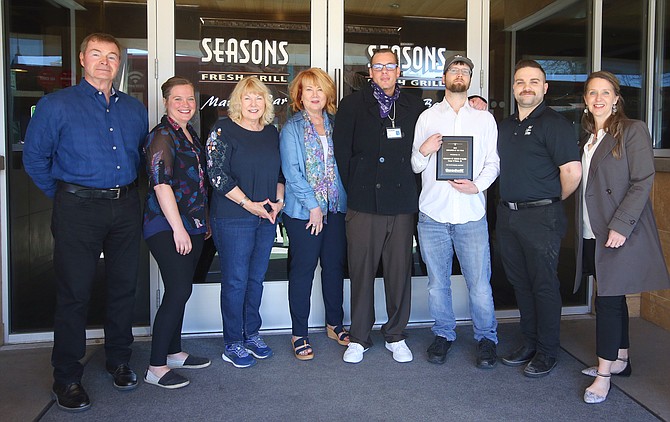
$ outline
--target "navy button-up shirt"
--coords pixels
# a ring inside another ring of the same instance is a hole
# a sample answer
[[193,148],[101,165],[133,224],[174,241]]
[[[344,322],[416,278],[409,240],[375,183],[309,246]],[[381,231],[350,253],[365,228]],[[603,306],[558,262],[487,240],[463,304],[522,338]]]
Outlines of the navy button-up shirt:
[[108,105],[104,94],[82,79],[78,85],[51,93],[40,100],[27,129],[23,154],[24,168],[37,186],[48,196],[54,198],[57,180],[93,188],[112,188],[127,185],[136,180],[140,159],[140,149],[148,130],[148,120],[146,108],[136,99],[112,88],[112,94]]

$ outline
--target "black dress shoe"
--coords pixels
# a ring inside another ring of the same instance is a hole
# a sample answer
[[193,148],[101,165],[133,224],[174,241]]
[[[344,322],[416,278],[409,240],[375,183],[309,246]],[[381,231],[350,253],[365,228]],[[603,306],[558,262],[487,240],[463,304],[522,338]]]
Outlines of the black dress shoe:
[[494,368],[497,362],[496,344],[492,341],[488,339],[484,338],[479,341],[478,346],[477,363],[477,367],[483,369],[490,369]]
[[114,368],[114,367],[107,366],[107,371],[112,375],[114,382],[113,384],[116,389],[121,390],[131,390],[137,387],[138,383],[136,373],[126,364],[122,364]]
[[537,353],[526,367],[524,370],[524,374],[528,377],[534,378],[538,378],[543,377],[547,375],[554,369],[557,364],[556,358],[550,357],[542,353]]
[[435,336],[434,340],[427,350],[428,356],[427,360],[432,363],[441,364],[445,363],[446,357],[448,352],[451,347],[452,342],[443,337],[439,336]]
[[52,389],[52,395],[56,401],[58,407],[66,411],[75,412],[84,411],[90,408],[91,404],[88,396],[82,385],[79,383],[64,384],[54,383]]
[[502,364],[509,366],[519,366],[529,363],[536,353],[536,350],[528,347],[524,345],[522,345],[510,354],[502,359]]

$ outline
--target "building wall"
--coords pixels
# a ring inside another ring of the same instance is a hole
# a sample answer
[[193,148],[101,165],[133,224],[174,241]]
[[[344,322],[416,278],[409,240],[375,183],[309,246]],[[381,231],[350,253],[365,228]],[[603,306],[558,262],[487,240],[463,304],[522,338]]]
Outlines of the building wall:
[[[670,265],[670,158],[656,158],[656,173],[652,196],[653,206],[666,262],[666,265]],[[640,313],[643,318],[664,328],[670,331],[670,289],[658,291],[641,293]]]

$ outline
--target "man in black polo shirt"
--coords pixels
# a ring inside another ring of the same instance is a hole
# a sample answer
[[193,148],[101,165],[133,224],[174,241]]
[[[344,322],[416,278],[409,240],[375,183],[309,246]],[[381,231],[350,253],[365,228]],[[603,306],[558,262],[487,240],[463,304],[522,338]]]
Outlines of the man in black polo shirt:
[[508,279],[514,288],[521,318],[520,323],[525,343],[501,361],[508,366],[518,366],[528,363],[523,374],[535,378],[547,375],[556,365],[559,343],[561,300],[557,270],[561,240],[566,230],[566,218],[561,201],[574,192],[581,179],[581,164],[577,140],[570,122],[545,104],[544,97],[548,88],[545,72],[536,61],[523,60],[516,64],[513,89],[518,108],[516,113],[501,122],[499,129],[498,148],[500,159],[500,190],[501,202],[498,206],[496,232],[503,265]]

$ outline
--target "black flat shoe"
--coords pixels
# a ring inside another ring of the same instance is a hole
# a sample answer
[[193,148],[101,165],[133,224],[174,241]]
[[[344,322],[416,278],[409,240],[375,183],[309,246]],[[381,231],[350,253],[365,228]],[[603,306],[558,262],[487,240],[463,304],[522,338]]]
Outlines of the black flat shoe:
[[110,375],[112,375],[114,381],[113,384],[116,389],[121,390],[131,390],[136,388],[138,384],[136,375],[134,371],[126,364],[121,364],[115,368],[107,366],[107,370]]
[[91,404],[88,396],[82,385],[79,383],[72,383],[67,385],[56,383],[54,383],[52,389],[52,395],[55,400],[58,407],[63,410],[71,412],[77,412],[84,411],[90,408]]
[[528,347],[524,345],[522,345],[510,354],[502,359],[502,364],[509,366],[519,366],[529,363],[536,353],[536,350]]

